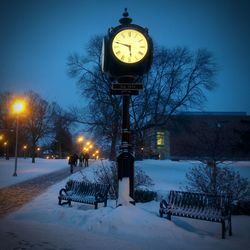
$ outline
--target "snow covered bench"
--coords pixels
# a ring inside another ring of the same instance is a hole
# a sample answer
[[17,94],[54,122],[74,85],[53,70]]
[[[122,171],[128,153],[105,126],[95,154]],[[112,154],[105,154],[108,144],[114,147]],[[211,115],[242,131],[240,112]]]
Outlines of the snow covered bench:
[[[66,184],[65,188],[63,188],[59,191],[58,202],[59,205],[68,204],[70,207],[72,201],[82,203],[90,204],[94,205],[96,210],[98,207],[98,203],[104,203],[105,208],[107,205],[107,198],[109,189],[109,185],[96,184],[77,181],[70,181]],[[67,202],[62,202],[64,200]]]
[[[213,222],[217,222],[222,224],[222,238],[225,239],[225,233],[228,228],[229,232],[229,235],[232,236],[231,213],[229,203],[229,199],[225,196],[219,196],[209,195],[201,193],[195,193],[179,191],[171,191],[168,197],[168,201],[164,200],[161,201],[160,206],[159,213],[161,218],[166,214],[167,219],[171,220],[171,216],[178,216],[209,221]],[[227,228],[225,223],[226,219],[228,223]]]

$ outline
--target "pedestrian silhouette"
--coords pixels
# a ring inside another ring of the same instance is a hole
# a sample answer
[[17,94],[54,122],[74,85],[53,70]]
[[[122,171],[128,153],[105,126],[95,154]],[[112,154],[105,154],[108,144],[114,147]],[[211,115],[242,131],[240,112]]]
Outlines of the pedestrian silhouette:
[[85,167],[88,167],[89,154],[86,152],[84,155],[84,163]]

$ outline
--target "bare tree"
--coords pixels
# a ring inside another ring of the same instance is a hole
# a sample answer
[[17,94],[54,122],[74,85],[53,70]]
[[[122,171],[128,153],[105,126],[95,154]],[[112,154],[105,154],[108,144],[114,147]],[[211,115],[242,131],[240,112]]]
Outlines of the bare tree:
[[68,65],[69,75],[78,79],[78,86],[83,96],[88,99],[89,102],[88,107],[81,111],[77,109],[71,111],[78,117],[77,121],[88,126],[91,131],[95,133],[99,140],[103,140],[107,139],[110,140],[110,149],[109,158],[114,160],[116,155],[116,146],[119,133],[121,112],[121,97],[111,95],[110,90],[110,80],[101,72],[101,52],[102,36],[97,36],[91,39],[87,47],[87,52],[86,56],[82,57],[78,55],[71,55],[68,59]]
[[137,144],[143,146],[143,129],[146,125],[154,127],[166,126],[171,116],[181,110],[185,110],[191,108],[201,108],[206,99],[204,92],[204,90],[212,90],[216,86],[215,81],[216,72],[217,67],[214,61],[212,54],[205,49],[201,49],[195,52],[192,52],[186,48],[167,49],[163,47],[157,47],[154,51],[154,61],[150,72],[143,78],[144,87],[144,91],[138,96],[132,98],[132,117],[134,129],[137,140]]
[[190,170],[186,175],[188,186],[185,188],[189,191],[194,192],[199,192],[216,195],[227,195],[231,199],[231,203],[235,202],[243,201],[249,199],[250,191],[250,187],[249,180],[240,176],[239,172],[235,171],[231,168],[221,165],[220,166],[216,165],[216,179],[214,173],[214,169],[210,165],[201,163]]
[[[205,50],[199,50],[196,52],[192,52],[186,48],[167,49],[163,47],[156,47],[154,50],[154,58],[152,67],[149,73],[143,77],[144,90],[137,96],[132,98],[131,119],[137,145],[143,145],[143,128],[151,122],[151,126],[165,126],[171,116],[181,109],[196,108],[201,106],[205,100],[204,90],[212,90],[215,86],[216,64],[214,63],[212,54]],[[111,81],[101,72],[101,46],[102,36],[96,36],[88,43],[86,56],[72,55],[68,58],[68,70],[71,77],[77,78],[79,88],[83,96],[89,98],[89,103],[88,107],[84,112],[84,117],[79,119],[80,122],[86,124],[99,135],[112,140],[110,158],[114,160],[115,152],[114,152],[120,128],[121,106],[121,98],[118,96],[111,96],[110,89]]]
[[5,155],[6,160],[9,160],[9,156],[12,150],[10,149],[12,149],[11,145],[14,145],[14,139],[15,141],[13,130],[14,132],[15,120],[11,117],[10,113],[11,99],[13,95],[12,93],[8,92],[1,92],[0,95],[0,128],[1,144],[5,146],[4,147],[3,155]]
[[24,127],[28,132],[30,142],[32,161],[32,163],[35,163],[36,150],[39,140],[49,135],[52,131],[52,107],[49,103],[36,93],[31,91],[27,93],[26,93],[28,100],[28,111],[27,120],[25,124],[24,123]]
[[60,159],[61,158],[65,157],[65,155],[71,153],[73,148],[72,137],[72,136],[70,132],[70,128],[72,125],[74,121],[74,116],[64,110],[56,103],[52,103],[53,109],[52,107],[53,113],[52,112],[53,132],[53,137],[51,145],[50,143],[50,148],[52,149],[54,154],[58,154]]

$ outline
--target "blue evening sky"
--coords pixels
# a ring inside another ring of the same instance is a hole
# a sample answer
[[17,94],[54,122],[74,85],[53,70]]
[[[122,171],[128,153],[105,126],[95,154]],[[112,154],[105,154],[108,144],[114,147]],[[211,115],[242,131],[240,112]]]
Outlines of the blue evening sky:
[[86,44],[91,37],[97,34],[105,34],[109,28],[117,25],[125,7],[127,7],[133,22],[149,29],[150,34],[157,43],[171,48],[177,46],[186,46],[193,50],[200,48],[206,48],[213,52],[220,67],[219,75],[217,79],[218,88],[207,96],[208,100],[205,111],[244,111],[250,113],[250,9],[250,1],[246,0],[146,0],[70,0],[2,0],[0,4],[0,80],[1,90],[7,90],[20,93],[30,90],[36,91],[47,100],[58,102],[62,107],[66,108],[72,105],[83,105],[84,101],[80,96],[74,80],[69,78],[66,73],[66,58],[71,52],[84,53]]

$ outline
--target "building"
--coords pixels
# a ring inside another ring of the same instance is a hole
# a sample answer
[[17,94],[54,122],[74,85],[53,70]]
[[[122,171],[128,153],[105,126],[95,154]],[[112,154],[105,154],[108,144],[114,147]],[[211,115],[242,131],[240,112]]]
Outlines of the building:
[[145,138],[143,150],[144,158],[173,159],[189,159],[212,158],[217,160],[250,159],[250,116],[243,112],[187,112],[172,116],[168,123],[161,127],[153,126],[149,126],[144,130]]

